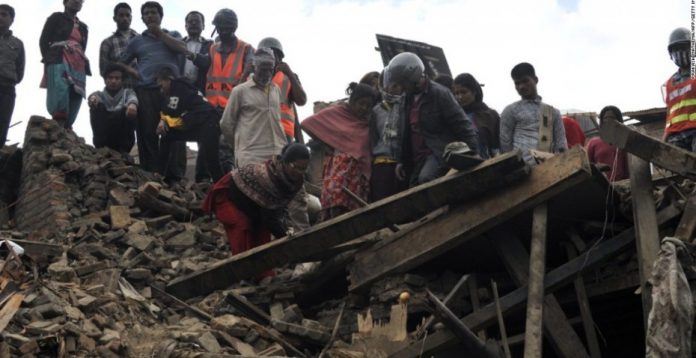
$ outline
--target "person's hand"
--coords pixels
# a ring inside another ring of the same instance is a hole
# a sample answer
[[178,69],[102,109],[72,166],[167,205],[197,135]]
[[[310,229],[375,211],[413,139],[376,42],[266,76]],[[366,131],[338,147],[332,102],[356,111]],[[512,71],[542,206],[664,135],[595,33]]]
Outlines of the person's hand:
[[90,108],[95,108],[98,104],[98,98],[95,96],[90,96],[88,99],[88,104]]
[[130,118],[135,118],[137,115],[137,107],[135,104],[131,103],[132,104],[129,104],[126,110],[126,116]]
[[294,74],[287,63],[283,62],[281,62],[276,66],[276,70],[281,72],[288,76],[290,76],[294,75]]
[[161,120],[158,125],[156,129],[156,134],[159,135],[163,135],[167,133],[168,129],[168,128],[164,121]]
[[289,239],[293,238],[295,233],[294,230],[294,228],[290,227],[286,232],[286,237]]
[[403,181],[406,179],[406,175],[404,167],[402,163],[398,163],[395,168],[395,173],[396,177],[399,181]]
[[159,24],[155,22],[151,22],[147,24],[147,28],[150,33],[157,38],[160,38],[163,34],[164,33],[161,28],[160,24]]

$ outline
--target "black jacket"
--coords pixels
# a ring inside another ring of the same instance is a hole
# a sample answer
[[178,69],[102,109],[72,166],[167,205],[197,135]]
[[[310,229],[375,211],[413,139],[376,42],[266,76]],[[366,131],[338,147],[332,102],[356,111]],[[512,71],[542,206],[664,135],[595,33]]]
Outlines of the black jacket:
[[[42,31],[39,42],[42,58],[42,62],[47,65],[52,64],[57,64],[62,63],[63,59],[62,49],[59,47],[51,48],[51,44],[58,42],[67,40],[74,27],[74,20],[72,19],[63,12],[55,12],[48,17]],[[86,54],[86,48],[88,36],[88,30],[87,25],[78,19],[78,24],[82,39],[81,45]],[[91,75],[90,65],[87,59],[86,66],[86,74]]]
[[238,189],[237,185],[235,184],[234,180],[230,180],[230,185],[228,195],[229,200],[233,202],[236,207],[248,216],[254,228],[265,228],[278,238],[285,236],[288,229],[287,218],[287,208],[282,208],[274,210],[265,208],[260,206]]
[[[427,87],[422,94],[418,123],[426,145],[436,157],[444,162],[442,158],[445,146],[451,142],[462,141],[466,143],[472,151],[478,153],[478,138],[476,128],[456,100],[452,92],[443,86],[433,81],[428,81]],[[403,148],[411,153],[410,125],[406,125],[407,133],[404,137]],[[409,95],[405,112],[407,124],[410,119],[410,111],[413,101],[413,97]]]
[[[196,81],[193,85],[201,91],[205,93],[205,89],[207,80],[207,73],[210,65],[208,59],[210,48],[214,41],[207,39],[201,38],[202,40],[200,49],[192,62],[198,69],[198,77]],[[183,40],[184,42],[188,42],[189,38],[186,36]]]

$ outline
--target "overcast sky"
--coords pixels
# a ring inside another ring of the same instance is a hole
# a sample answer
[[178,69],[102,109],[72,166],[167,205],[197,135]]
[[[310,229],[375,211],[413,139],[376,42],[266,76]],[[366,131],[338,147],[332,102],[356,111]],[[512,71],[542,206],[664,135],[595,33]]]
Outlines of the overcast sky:
[[[358,80],[365,72],[382,69],[381,57],[375,50],[377,33],[429,43],[443,48],[453,73],[470,72],[484,85],[484,101],[500,112],[508,104],[519,99],[509,75],[511,67],[524,60],[536,66],[539,92],[546,102],[562,110],[571,108],[598,112],[604,105],[613,104],[625,111],[664,106],[660,87],[676,69],[666,51],[669,33],[678,26],[690,27],[690,0],[489,0],[393,0],[389,1],[347,0],[218,1],[214,0],[181,1],[165,0],[160,2],[164,8],[163,27],[184,33],[184,16],[191,10],[201,11],[206,17],[205,37],[209,37],[213,27],[211,22],[215,12],[225,5],[237,12],[239,19],[238,37],[256,46],[259,40],[268,36],[277,37],[283,44],[288,64],[299,75],[308,95],[308,105],[298,108],[301,119],[311,114],[311,102],[341,98],[348,83]],[[45,20],[52,12],[63,11],[62,0],[25,0],[8,2],[17,10],[13,33],[24,41],[27,57],[26,77],[17,89],[17,99],[13,122],[24,121],[9,130],[10,143],[23,141],[25,125],[30,115],[48,115],[45,106],[45,90],[38,89],[43,69],[37,40]],[[112,8],[120,1],[86,0],[78,16],[89,26],[88,56],[92,62],[93,72],[98,73],[98,51],[101,41],[115,31]],[[84,102],[74,129],[91,144],[88,107]],[[134,10],[132,27],[139,32],[145,29],[140,17],[140,5],[145,1],[129,1]],[[103,87],[103,81],[98,75],[88,78],[87,89],[90,93]]]

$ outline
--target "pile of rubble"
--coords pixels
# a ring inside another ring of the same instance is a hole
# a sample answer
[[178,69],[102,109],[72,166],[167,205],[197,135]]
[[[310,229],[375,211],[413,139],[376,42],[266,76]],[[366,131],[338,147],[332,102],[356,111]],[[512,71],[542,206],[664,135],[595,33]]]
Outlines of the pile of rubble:
[[[0,333],[0,356],[209,358],[242,357],[417,357],[424,354],[440,357],[461,356],[462,350],[480,357],[499,357],[506,348],[517,354],[524,339],[524,319],[518,312],[526,304],[529,280],[527,242],[533,241],[531,210],[543,203],[548,206],[548,236],[564,239],[548,243],[549,268],[544,283],[546,292],[544,325],[553,348],[546,356],[590,357],[601,351],[594,329],[608,323],[588,310],[590,299],[645,286],[642,248],[633,252],[635,236],[644,234],[631,214],[636,211],[636,193],[626,182],[611,186],[588,162],[582,150],[571,150],[531,169],[516,152],[502,155],[469,170],[450,175],[305,230],[290,238],[281,238],[249,252],[231,257],[222,226],[199,209],[209,185],[186,182],[169,187],[159,176],[139,169],[129,158],[108,149],[95,149],[51,120],[35,117],[29,121],[23,148],[7,147],[0,150]],[[696,190],[692,181],[670,175],[655,180],[655,196],[648,199],[658,213],[654,229],[663,224],[663,235],[676,235],[674,222],[682,216],[678,231],[692,233],[696,223],[685,220]],[[274,268],[275,276],[256,281],[256,273]],[[570,322],[583,322],[584,343]],[[564,314],[578,305],[580,317],[575,321]],[[609,333],[602,351],[615,352]],[[574,290],[559,290],[573,282]]]

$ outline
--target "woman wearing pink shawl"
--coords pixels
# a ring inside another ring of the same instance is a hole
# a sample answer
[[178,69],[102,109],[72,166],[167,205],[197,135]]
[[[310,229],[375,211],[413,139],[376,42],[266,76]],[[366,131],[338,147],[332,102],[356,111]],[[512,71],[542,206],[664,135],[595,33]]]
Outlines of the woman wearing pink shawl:
[[301,124],[302,128],[313,138],[327,145],[330,149],[323,162],[323,181],[321,195],[321,203],[322,207],[321,220],[327,220],[362,206],[360,202],[346,191],[354,193],[364,201],[368,200],[371,169],[368,117],[378,97],[377,92],[370,86],[363,84],[351,83],[346,92],[349,96],[348,104],[340,104],[329,107],[305,119]]

